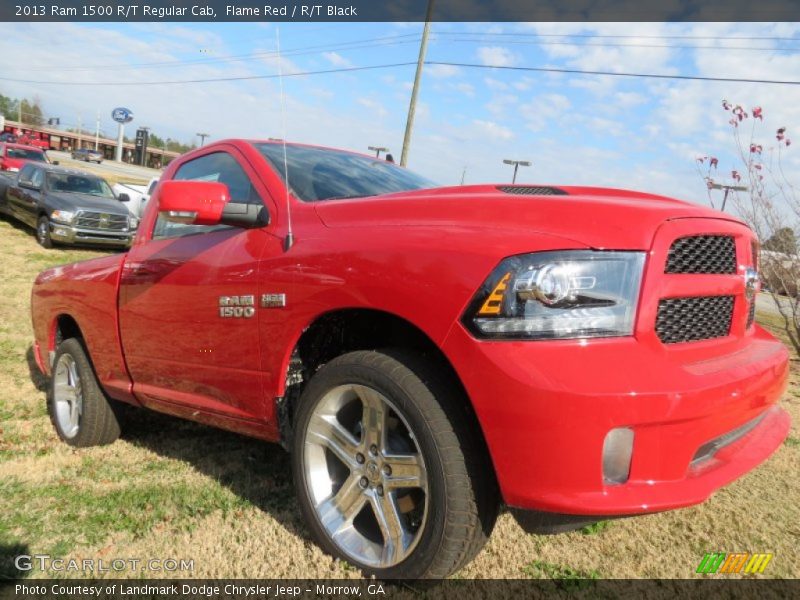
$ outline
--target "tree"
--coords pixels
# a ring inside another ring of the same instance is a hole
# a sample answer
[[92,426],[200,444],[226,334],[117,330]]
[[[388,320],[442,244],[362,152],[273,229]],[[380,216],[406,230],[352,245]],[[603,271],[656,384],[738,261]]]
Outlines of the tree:
[[38,98],[35,98],[32,102],[25,99],[21,100],[22,122],[37,126],[42,126],[44,123],[43,113]]
[[798,251],[798,245],[795,231],[790,227],[783,227],[779,229],[763,243],[761,249],[781,253],[790,256],[796,255]]
[[[765,283],[784,322],[784,328],[794,349],[800,354],[800,297],[797,292],[800,281],[800,252],[795,233],[800,225],[800,194],[787,176],[783,163],[783,157],[792,144],[785,126],[776,128],[773,141],[764,142],[764,111],[759,105],[749,108],[723,100],[722,107],[730,116],[728,121],[733,134],[735,162],[728,179],[732,185],[745,186],[747,192],[732,191],[730,197],[732,205],[753,230],[760,240],[764,240],[758,263],[761,277]],[[697,158],[698,169],[702,164],[707,170],[701,172],[707,184],[710,203],[714,206],[712,195],[712,173],[718,174],[720,160],[712,155]]]

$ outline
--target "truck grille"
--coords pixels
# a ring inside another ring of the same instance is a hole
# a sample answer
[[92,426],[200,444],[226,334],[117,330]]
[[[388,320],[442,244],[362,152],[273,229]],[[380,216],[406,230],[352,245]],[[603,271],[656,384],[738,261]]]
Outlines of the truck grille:
[[732,274],[736,272],[736,254],[734,237],[722,235],[698,235],[696,236],[683,237],[674,241],[669,251],[665,270],[666,274]]
[[80,211],[76,217],[74,225],[79,228],[93,229],[115,231],[127,231],[128,227],[128,216],[88,211]]
[[730,333],[734,304],[734,296],[709,296],[705,297],[696,297],[661,299],[659,302],[656,323],[656,332],[659,338],[663,343],[668,344],[717,338],[726,336]]

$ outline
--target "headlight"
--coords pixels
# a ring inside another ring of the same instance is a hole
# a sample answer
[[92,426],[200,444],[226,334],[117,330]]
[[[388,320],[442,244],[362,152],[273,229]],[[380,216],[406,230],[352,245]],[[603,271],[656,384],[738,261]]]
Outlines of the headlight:
[[506,259],[495,270],[476,295],[463,318],[464,323],[477,337],[499,339],[557,339],[632,335],[645,257],[645,252],[601,251],[560,251],[521,255]]
[[128,219],[129,229],[134,230],[138,228],[139,223],[139,219],[135,217],[129,217]]
[[75,213],[71,211],[61,210],[56,210],[51,213],[51,219],[64,223],[71,223],[75,217]]

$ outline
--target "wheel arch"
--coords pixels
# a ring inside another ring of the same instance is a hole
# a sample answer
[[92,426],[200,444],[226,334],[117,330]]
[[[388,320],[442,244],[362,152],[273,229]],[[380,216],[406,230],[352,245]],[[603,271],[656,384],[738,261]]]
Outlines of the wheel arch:
[[482,442],[485,453],[493,463],[483,431],[467,391],[450,360],[441,349],[421,328],[404,318],[389,312],[368,308],[344,308],[320,314],[301,331],[283,365],[283,372],[285,385],[282,396],[276,399],[275,411],[280,434],[280,442],[286,449],[290,448],[293,434],[295,406],[306,384],[317,370],[331,360],[346,353],[359,350],[376,350],[384,348],[401,348],[418,352],[440,368],[448,383],[457,387],[471,426]]

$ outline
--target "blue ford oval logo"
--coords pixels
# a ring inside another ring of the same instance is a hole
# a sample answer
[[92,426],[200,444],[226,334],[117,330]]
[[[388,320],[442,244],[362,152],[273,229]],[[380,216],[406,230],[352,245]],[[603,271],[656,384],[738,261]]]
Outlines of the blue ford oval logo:
[[119,123],[127,123],[133,120],[133,114],[131,110],[123,107],[114,108],[111,114],[113,120]]

